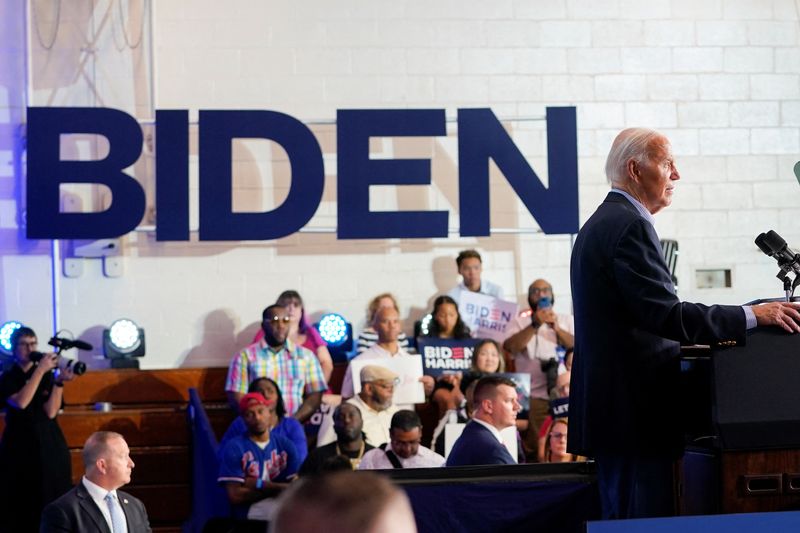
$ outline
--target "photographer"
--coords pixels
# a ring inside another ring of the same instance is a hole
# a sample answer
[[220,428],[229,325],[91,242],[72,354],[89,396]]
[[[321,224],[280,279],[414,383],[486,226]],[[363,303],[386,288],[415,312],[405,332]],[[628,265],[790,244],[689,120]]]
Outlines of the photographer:
[[565,350],[573,349],[574,340],[574,321],[572,315],[556,313],[553,307],[555,300],[551,284],[543,279],[537,279],[529,286],[528,295],[529,309],[522,312],[509,325],[503,346],[514,358],[516,372],[529,373],[531,377],[531,395],[528,431],[524,442],[526,454],[530,457],[535,456],[538,446],[538,435],[539,427],[548,414],[549,402],[548,371],[553,382],[557,372],[559,347]]
[[56,417],[62,404],[64,382],[73,379],[74,375],[70,369],[54,373],[58,365],[58,356],[53,353],[41,354],[37,352],[37,339],[34,330],[22,326],[11,335],[11,343],[15,364],[0,376],[0,407],[5,408],[5,429],[0,442],[0,531],[28,532],[38,531],[41,512],[44,506],[69,490],[72,484],[70,454]]

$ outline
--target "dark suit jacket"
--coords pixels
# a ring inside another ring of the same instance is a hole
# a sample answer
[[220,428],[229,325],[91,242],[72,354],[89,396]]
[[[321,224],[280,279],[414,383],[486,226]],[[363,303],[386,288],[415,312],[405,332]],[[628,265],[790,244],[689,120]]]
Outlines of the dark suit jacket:
[[709,306],[678,301],[657,235],[653,227],[623,195],[611,192],[578,233],[571,259],[571,278],[575,323],[575,349],[571,380],[568,446],[571,452],[587,456],[606,453],[680,456],[683,446],[679,354],[681,344],[744,344],[746,334],[746,318],[740,306]]
[[[109,528],[100,510],[94,502],[82,482],[78,482],[76,486],[58,499],[46,506],[42,514],[40,529],[41,533],[65,532],[82,533],[111,533]],[[117,490],[118,498],[125,514],[129,533],[151,532],[145,507],[141,501],[127,493]]]
[[446,466],[488,465],[493,464],[516,464],[506,447],[498,441],[496,437],[486,428],[480,424],[470,421],[465,427],[461,435],[455,442],[447,459]]

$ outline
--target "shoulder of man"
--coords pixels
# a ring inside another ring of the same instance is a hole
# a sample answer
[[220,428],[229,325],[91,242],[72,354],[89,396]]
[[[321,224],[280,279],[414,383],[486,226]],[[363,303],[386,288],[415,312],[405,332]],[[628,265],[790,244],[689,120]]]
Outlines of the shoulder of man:
[[266,345],[262,339],[248,345],[241,349],[237,355],[251,361],[255,360],[258,353],[266,350]]
[[386,351],[383,349],[376,343],[371,346],[360,353],[349,362],[357,360],[364,360],[386,358]]
[[294,444],[291,440],[284,436],[277,434],[271,434],[270,441],[274,443],[275,447],[280,451],[291,451],[296,453],[296,449]]
[[309,349],[301,345],[293,343],[292,341],[287,340],[285,347],[287,351],[294,355],[298,357],[307,358],[315,358],[316,360],[316,355]]

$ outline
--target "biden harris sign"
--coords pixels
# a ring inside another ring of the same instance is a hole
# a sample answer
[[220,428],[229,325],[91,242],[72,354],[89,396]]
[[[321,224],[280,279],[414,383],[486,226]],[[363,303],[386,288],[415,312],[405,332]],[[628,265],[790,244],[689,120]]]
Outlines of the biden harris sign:
[[[282,238],[300,230],[311,220],[322,200],[325,174],[321,146],[308,126],[289,115],[270,110],[200,110],[198,127],[199,189],[199,239],[204,241],[267,240]],[[140,225],[146,210],[145,190],[126,170],[142,156],[143,131],[135,118],[119,110],[103,108],[30,107],[27,111],[27,237],[38,239],[92,239],[120,237]],[[493,161],[524,205],[547,235],[578,232],[578,186],[576,113],[574,107],[550,107],[546,113],[548,186],[544,185],[491,109],[459,109],[457,117],[459,222],[461,237],[490,235],[489,163]],[[397,109],[375,110],[350,109],[337,111],[337,238],[344,239],[435,238],[448,237],[448,211],[371,211],[369,187],[383,185],[431,185],[431,161],[427,159],[370,159],[369,142],[374,137],[446,137],[445,109]],[[190,232],[189,117],[188,110],[157,110],[155,119],[156,239],[162,241],[188,241]],[[233,209],[232,141],[243,138],[272,140],[285,150],[291,167],[291,181],[286,199],[274,209],[262,212],[238,212]],[[60,208],[60,186],[70,184],[98,184],[111,190],[111,201],[102,212],[63,212]],[[109,148],[104,158],[92,160],[62,159],[60,152],[61,135],[88,134],[105,137]]]

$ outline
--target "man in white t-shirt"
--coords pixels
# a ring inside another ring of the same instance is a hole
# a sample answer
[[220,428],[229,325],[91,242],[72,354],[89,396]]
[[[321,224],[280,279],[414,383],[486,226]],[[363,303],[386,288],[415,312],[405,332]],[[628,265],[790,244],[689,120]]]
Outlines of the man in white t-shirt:
[[459,304],[462,292],[475,292],[491,296],[499,299],[503,299],[503,292],[501,287],[487,280],[482,280],[482,260],[480,255],[474,248],[460,252],[456,259],[458,272],[462,278],[462,282],[448,292],[447,295],[451,297]]
[[529,414],[529,425],[525,441],[526,453],[537,450],[538,429],[548,414],[549,396],[546,371],[542,368],[558,363],[557,354],[559,346],[566,350],[573,348],[574,342],[574,320],[572,315],[556,313],[553,308],[554,299],[552,285],[544,279],[537,279],[529,286],[528,295],[529,309],[522,312],[509,325],[507,332],[508,336],[502,347],[514,356],[516,372],[529,373],[531,377],[531,394]]

